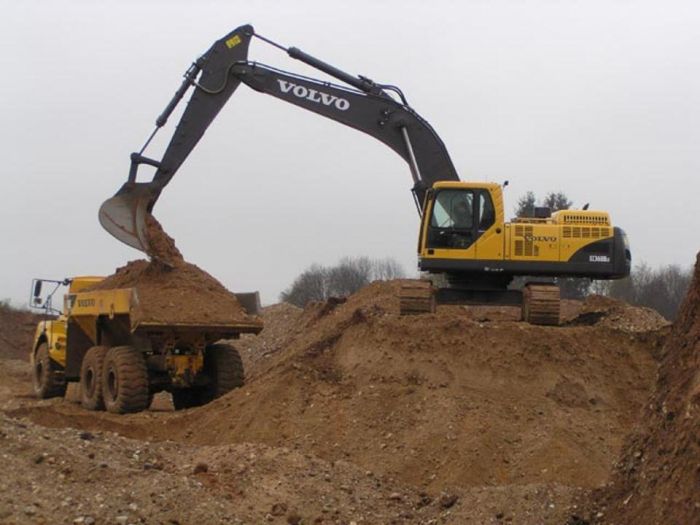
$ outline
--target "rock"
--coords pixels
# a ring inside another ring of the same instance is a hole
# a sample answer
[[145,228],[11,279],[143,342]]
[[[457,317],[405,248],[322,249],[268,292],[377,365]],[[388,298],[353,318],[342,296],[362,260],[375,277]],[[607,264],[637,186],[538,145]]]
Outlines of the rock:
[[284,503],[276,503],[272,505],[270,513],[274,516],[280,516],[284,515],[287,511],[288,509],[286,504]]
[[393,501],[400,501],[402,500],[402,496],[400,493],[396,492],[389,494],[389,499]]
[[79,436],[80,439],[90,441],[88,440],[93,440],[95,436],[90,432],[86,431],[84,431],[80,433]]
[[420,508],[424,507],[432,503],[432,499],[428,494],[424,492],[420,492],[419,495],[419,500],[416,507]]
[[448,509],[455,505],[455,504],[459,499],[457,495],[444,493],[440,498],[439,503],[440,507],[444,509]]
[[29,505],[24,507],[23,511],[25,515],[31,516],[35,515],[38,509],[35,505]]
[[193,470],[194,475],[195,474],[208,472],[208,465],[205,463],[201,462],[196,464]]
[[294,512],[291,513],[287,515],[287,523],[290,525],[300,525],[302,522],[302,518],[298,513]]
[[115,518],[115,522],[119,525],[126,525],[128,521],[128,516],[124,515],[120,515]]

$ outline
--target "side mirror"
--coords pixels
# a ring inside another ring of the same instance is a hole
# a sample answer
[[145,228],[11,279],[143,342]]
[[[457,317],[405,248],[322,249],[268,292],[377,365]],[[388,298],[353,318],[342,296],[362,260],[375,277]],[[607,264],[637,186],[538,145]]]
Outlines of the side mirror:
[[31,304],[36,307],[41,307],[42,305],[41,293],[42,289],[42,281],[36,278],[33,283],[33,295],[32,299]]
[[40,303],[40,298],[42,287],[42,281],[40,280],[36,280],[34,284],[34,288],[33,293],[35,303],[38,299]]

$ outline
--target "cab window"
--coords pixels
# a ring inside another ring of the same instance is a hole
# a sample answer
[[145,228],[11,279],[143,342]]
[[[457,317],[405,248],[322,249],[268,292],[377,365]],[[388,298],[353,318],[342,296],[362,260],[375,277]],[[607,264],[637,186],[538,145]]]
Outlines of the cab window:
[[431,215],[427,248],[451,248],[466,249],[474,242],[475,236],[475,212],[474,214],[475,194],[470,190],[441,190],[436,194]]
[[473,226],[473,192],[461,190],[443,190],[437,194],[432,215],[431,226],[442,228],[452,228],[471,229]]

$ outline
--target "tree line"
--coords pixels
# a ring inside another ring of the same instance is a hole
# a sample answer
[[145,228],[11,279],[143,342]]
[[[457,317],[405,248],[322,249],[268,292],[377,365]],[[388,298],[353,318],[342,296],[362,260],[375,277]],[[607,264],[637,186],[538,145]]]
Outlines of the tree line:
[[331,297],[345,297],[351,295],[371,282],[379,280],[389,280],[401,278],[405,276],[402,266],[394,258],[374,259],[363,257],[345,257],[333,266],[312,265],[302,272],[287,289],[280,294],[280,300],[302,307],[311,302],[323,301]]

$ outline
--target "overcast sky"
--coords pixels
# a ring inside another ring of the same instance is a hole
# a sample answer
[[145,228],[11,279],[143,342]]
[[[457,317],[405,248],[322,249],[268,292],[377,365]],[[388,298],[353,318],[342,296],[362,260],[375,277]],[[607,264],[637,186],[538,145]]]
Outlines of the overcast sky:
[[[130,153],[139,149],[190,63],[220,37],[241,24],[252,23],[258,32],[288,46],[294,45],[346,71],[402,87],[412,105],[441,135],[463,180],[511,181],[505,195],[508,217],[522,193],[562,190],[579,205],[610,211],[614,222],[629,233],[635,263],[690,265],[700,246],[700,157],[700,8],[698,2],[570,1],[264,1],[62,1],[0,0],[0,49],[2,117],[0,121],[0,249],[3,254],[0,295],[18,305],[27,302],[31,277],[59,278],[80,274],[107,274],[141,254],[107,235],[97,221],[97,209],[126,180]],[[372,138],[241,85],[161,197],[154,212],[190,262],[200,265],[234,291],[260,290],[265,303],[275,302],[280,291],[311,263],[332,264],[344,255],[393,256],[411,273],[415,270],[418,217],[409,192],[409,169],[396,154]],[[254,40],[248,57],[288,70],[323,77],[267,45]],[[159,158],[177,120],[176,114],[146,154]]]

